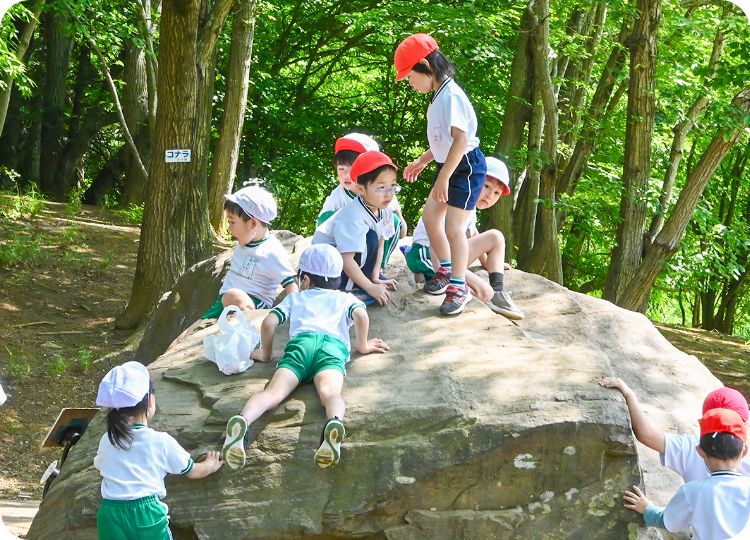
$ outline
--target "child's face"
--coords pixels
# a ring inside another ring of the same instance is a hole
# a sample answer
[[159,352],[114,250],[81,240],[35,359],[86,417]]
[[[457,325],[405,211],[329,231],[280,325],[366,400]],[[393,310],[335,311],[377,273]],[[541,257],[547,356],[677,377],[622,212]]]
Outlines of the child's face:
[[230,234],[242,245],[252,242],[257,231],[257,229],[254,218],[247,221],[245,221],[237,215],[224,210],[228,221]]
[[385,167],[378,175],[375,180],[365,187],[358,184],[357,189],[362,196],[367,205],[379,209],[383,209],[387,208],[395,196],[396,190],[398,190],[397,177],[396,171],[389,167]]
[[487,176],[479,198],[476,204],[477,209],[482,210],[492,207],[499,199],[503,192],[503,186],[497,179]]
[[338,179],[341,185],[346,189],[350,191],[356,191],[356,183],[352,181],[351,176],[350,178],[351,165],[337,164],[336,168]]
[[433,90],[433,78],[429,75],[417,72],[412,69],[406,77],[406,78],[413,90],[419,93],[428,93]]

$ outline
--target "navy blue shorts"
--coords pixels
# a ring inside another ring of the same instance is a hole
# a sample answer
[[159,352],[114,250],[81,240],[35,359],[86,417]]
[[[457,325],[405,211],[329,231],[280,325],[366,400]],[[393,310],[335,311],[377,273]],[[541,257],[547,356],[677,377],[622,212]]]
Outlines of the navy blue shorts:
[[[473,210],[480,195],[486,178],[486,159],[478,147],[464,155],[449,180],[447,205],[468,210]],[[433,186],[443,165],[437,162],[437,172],[433,181]]]

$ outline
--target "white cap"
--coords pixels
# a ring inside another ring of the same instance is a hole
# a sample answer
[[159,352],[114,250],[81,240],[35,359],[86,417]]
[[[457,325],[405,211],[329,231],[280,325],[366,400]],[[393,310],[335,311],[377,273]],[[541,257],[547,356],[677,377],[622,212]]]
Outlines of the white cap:
[[7,399],[7,397],[2,387],[2,385],[0,385],[0,405],[4,404]]
[[259,186],[249,186],[240,189],[231,194],[225,195],[225,199],[234,202],[240,206],[245,213],[262,222],[268,224],[277,216],[277,206],[272,194]]
[[96,402],[98,406],[117,409],[134,406],[141,402],[149,392],[150,386],[150,376],[146,367],[141,363],[134,361],[129,361],[110,370],[102,380],[99,386]]
[[343,269],[343,260],[338,250],[334,247],[328,244],[314,244],[306,249],[301,255],[299,261],[299,270],[305,272],[315,275],[327,278],[336,278],[340,277]]
[[378,143],[371,137],[365,134],[353,132],[343,136],[336,141],[335,146],[335,153],[345,150],[349,150],[359,153],[363,153],[367,151],[379,151],[380,149]]
[[504,188],[503,191],[503,195],[506,195],[510,193],[510,178],[508,170],[504,162],[497,158],[493,157],[486,157],[486,164],[487,170],[486,175],[496,179],[503,184]]

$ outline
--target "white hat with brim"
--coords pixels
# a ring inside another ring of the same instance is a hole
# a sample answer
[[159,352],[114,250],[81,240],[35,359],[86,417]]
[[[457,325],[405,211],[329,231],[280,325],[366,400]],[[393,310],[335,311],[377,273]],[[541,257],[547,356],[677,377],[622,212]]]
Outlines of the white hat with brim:
[[503,195],[508,195],[510,192],[510,178],[508,169],[504,162],[497,158],[493,157],[486,157],[486,163],[487,169],[486,176],[493,178],[500,182],[503,186]]
[[150,388],[150,376],[146,366],[133,360],[111,369],[102,380],[99,386],[96,402],[97,406],[117,409],[135,406],[140,403],[149,392]]
[[2,385],[0,385],[0,405],[4,404],[6,402],[7,398],[7,397],[2,387]]
[[328,244],[316,244],[307,248],[301,255],[299,261],[299,270],[311,274],[328,278],[336,278],[340,277],[343,269],[343,260],[338,250],[334,247]]
[[270,223],[277,216],[277,204],[272,194],[259,186],[249,186],[240,189],[232,194],[225,195],[226,199],[239,205],[246,214],[266,224]]

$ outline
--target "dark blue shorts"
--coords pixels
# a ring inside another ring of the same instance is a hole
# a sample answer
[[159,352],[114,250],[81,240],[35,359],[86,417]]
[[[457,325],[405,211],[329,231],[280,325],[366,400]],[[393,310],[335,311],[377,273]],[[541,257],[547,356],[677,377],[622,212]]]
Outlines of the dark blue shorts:
[[[480,195],[486,178],[486,159],[478,147],[464,155],[449,180],[448,197],[447,205],[468,210],[473,210]],[[433,186],[443,165],[437,162],[437,172],[433,181]]]

